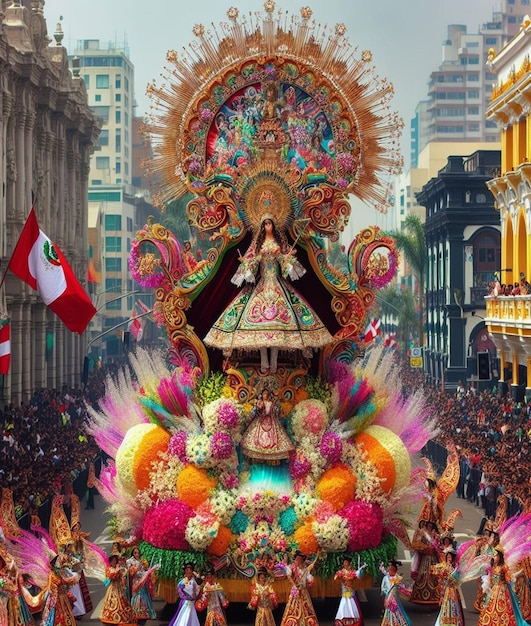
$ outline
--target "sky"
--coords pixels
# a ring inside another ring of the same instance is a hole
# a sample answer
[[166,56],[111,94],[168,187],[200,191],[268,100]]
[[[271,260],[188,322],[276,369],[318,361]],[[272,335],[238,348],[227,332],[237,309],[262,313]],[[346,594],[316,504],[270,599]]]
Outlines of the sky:
[[[345,23],[350,44],[361,50],[371,50],[376,74],[392,83],[396,92],[391,107],[401,115],[405,123],[402,145],[404,160],[408,163],[409,125],[419,101],[426,98],[430,73],[439,67],[442,57],[442,42],[446,39],[448,24],[466,24],[470,33],[478,33],[480,25],[490,20],[494,9],[499,10],[500,3],[492,0],[285,0],[277,3],[277,8],[298,16],[301,7],[310,6],[316,21],[332,29],[338,23]],[[128,45],[131,59],[135,67],[135,97],[137,105],[135,114],[141,116],[149,112],[150,102],[145,93],[146,85],[155,78],[159,85],[168,50],[179,50],[195,40],[192,30],[195,24],[202,23],[205,27],[227,21],[226,12],[231,6],[237,7],[241,13],[263,11],[263,0],[204,0],[197,2],[189,0],[46,0],[44,10],[49,36],[53,35],[56,24],[62,16],[62,27],[65,34],[63,44],[69,51],[73,51],[78,40],[91,39]]]

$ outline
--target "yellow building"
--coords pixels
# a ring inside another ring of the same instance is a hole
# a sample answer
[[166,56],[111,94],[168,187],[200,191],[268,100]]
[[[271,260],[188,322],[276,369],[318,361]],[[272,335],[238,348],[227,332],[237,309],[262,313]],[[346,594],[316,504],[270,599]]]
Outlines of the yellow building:
[[488,183],[489,188],[495,197],[501,220],[502,234],[501,267],[498,275],[500,284],[507,285],[503,291],[496,284],[492,294],[488,297],[485,322],[497,347],[500,358],[500,380],[510,385],[513,396],[519,399],[526,395],[531,395],[531,289],[523,287],[519,295],[508,295],[508,285],[522,284],[531,279],[531,65],[531,19],[526,17],[518,34],[498,53],[493,50],[489,51],[488,65],[497,76],[490,105],[487,110],[487,117],[497,122],[501,128],[502,150],[502,168],[499,176]]

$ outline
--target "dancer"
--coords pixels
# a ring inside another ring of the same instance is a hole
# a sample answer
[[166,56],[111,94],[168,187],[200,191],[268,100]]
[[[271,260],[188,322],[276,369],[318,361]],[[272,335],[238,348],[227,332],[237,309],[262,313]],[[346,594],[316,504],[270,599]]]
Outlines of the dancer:
[[251,588],[251,597],[248,607],[256,612],[255,626],[276,626],[272,610],[278,607],[278,601],[272,585],[268,579],[269,575],[266,568],[259,568],[257,577]]
[[284,232],[277,230],[272,213],[264,212],[278,201],[269,192],[263,191],[259,204],[265,210],[261,217],[260,225],[247,252],[239,257],[240,266],[231,281],[240,287],[244,281],[255,284],[257,271],[260,270],[260,278],[254,287],[244,289],[228,306],[215,323],[204,339],[205,344],[223,350],[227,356],[235,349],[259,350],[261,357],[261,372],[274,374],[277,369],[278,350],[300,350],[307,354],[332,342],[332,336],[310,306],[287,281],[288,276],[293,280],[302,277],[306,271],[295,257],[293,248],[289,248]]
[[398,574],[398,568],[402,563],[392,558],[387,565],[387,571],[381,563],[380,570],[384,575],[381,585],[381,592],[384,597],[384,611],[381,626],[411,626],[411,620],[406,613],[401,601],[399,593],[408,596],[410,592],[403,586],[403,577]]
[[241,442],[241,448],[244,454],[251,459],[275,462],[288,458],[290,453],[294,451],[294,446],[280,422],[280,406],[268,388],[263,388],[250,415],[252,421],[243,435]]
[[133,611],[135,621],[141,626],[143,626],[147,620],[156,618],[156,613],[153,607],[152,601],[151,584],[151,574],[157,566],[149,569],[147,561],[141,557],[140,549],[136,546],[132,551],[131,557],[125,562],[128,568],[130,579],[130,589],[131,597],[130,604]]
[[229,602],[224,592],[222,587],[216,578],[214,570],[209,570],[205,576],[205,581],[202,587],[202,591],[201,595],[197,601],[198,609],[202,611],[206,608],[207,612],[205,626],[227,626],[224,610],[228,607]]
[[184,576],[178,583],[177,587],[180,600],[179,607],[175,615],[170,622],[168,626],[199,626],[199,621],[195,606],[195,602],[200,595],[201,589],[196,579],[199,575],[194,572],[194,564],[190,562],[185,565],[184,572]]
[[452,548],[447,548],[444,554],[444,561],[434,566],[433,570],[435,574],[439,578],[441,587],[441,607],[436,621],[434,626],[464,626],[464,616],[459,586],[460,584],[460,574],[457,565],[457,552]]
[[308,565],[306,564],[307,558],[302,552],[297,552],[294,561],[291,565],[284,564],[286,575],[292,585],[288,600],[286,604],[281,624],[281,626],[298,626],[303,623],[306,626],[318,626],[318,622],[309,592],[309,589],[314,581],[311,572],[316,562],[316,558]]
[[133,612],[127,598],[126,589],[126,584],[127,568],[120,563],[120,557],[116,554],[109,555],[109,562],[106,573],[109,584],[104,599],[100,620],[101,622],[109,624],[116,624],[131,623],[133,620]]
[[361,613],[360,606],[354,588],[354,581],[362,577],[363,571],[368,565],[364,564],[356,570],[352,569],[352,558],[346,555],[343,559],[343,568],[336,573],[334,577],[335,580],[340,580],[342,587],[342,595],[335,619],[335,626],[363,626],[363,619]]

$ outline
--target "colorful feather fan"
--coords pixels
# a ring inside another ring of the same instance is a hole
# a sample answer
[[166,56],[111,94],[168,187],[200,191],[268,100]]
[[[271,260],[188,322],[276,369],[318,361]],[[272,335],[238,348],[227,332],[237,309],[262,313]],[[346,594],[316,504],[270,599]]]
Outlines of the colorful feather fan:
[[513,516],[503,523],[499,531],[499,543],[503,549],[505,561],[513,573],[516,571],[518,565],[523,559],[531,554],[531,513]]
[[53,544],[48,534],[48,539],[43,541],[30,532],[21,529],[21,533],[10,541],[9,551],[17,563],[19,573],[24,574],[28,574],[34,583],[43,590],[47,587],[51,570],[50,560],[57,555],[57,551],[50,547],[48,540]]

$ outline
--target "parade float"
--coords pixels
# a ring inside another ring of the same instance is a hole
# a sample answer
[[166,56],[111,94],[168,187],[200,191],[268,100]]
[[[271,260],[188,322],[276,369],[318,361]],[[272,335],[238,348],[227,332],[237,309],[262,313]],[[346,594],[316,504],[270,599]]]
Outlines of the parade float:
[[382,212],[388,210],[391,176],[400,170],[398,143],[402,122],[390,108],[393,86],[375,75],[370,52],[352,48],[342,23],[330,30],[316,22],[308,6],[292,17],[268,0],[262,13],[241,14],[233,7],[219,26],[194,26],[195,41],[180,52],[170,51],[163,84],[149,86],[154,109],[145,126],[155,153],[147,168],[161,183],[155,198],[161,210],[185,196],[187,212],[178,218],[190,224],[191,240],[208,246],[200,259],[168,229],[152,220],[139,232],[131,247],[130,270],[138,284],[155,292],[155,319],[166,328],[170,346],[167,355],[139,350],[130,357],[131,368],[107,382],[106,395],[91,413],[91,430],[100,446],[113,460],[103,470],[97,487],[108,502],[115,536],[133,538],[150,564],[159,563],[159,592],[169,603],[176,600],[175,580],[190,560],[201,570],[214,566],[233,601],[247,601],[249,590],[242,582],[264,566],[271,570],[298,550],[316,560],[314,594],[323,597],[341,594],[333,578],[346,552],[368,568],[359,585],[370,586],[380,563],[394,557],[410,506],[422,499],[423,472],[412,469],[410,458],[433,436],[435,428],[420,391],[411,390],[406,398],[393,356],[380,349],[369,349],[362,336],[377,292],[392,280],[398,263],[394,241],[375,227],[365,228],[347,248],[341,269],[329,257],[349,219],[353,196]]

